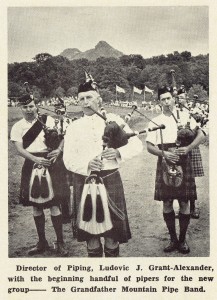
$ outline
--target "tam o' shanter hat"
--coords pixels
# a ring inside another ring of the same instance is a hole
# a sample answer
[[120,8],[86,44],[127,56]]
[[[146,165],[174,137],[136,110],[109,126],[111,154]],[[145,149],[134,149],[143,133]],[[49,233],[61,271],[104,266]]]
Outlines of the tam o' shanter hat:
[[91,74],[86,71],[85,70],[85,75],[86,81],[83,83],[79,85],[78,89],[78,93],[82,92],[93,91],[97,91],[98,93],[98,88],[97,84],[93,78]]
[[186,91],[185,87],[183,87],[178,90],[178,95],[185,93],[186,93]]
[[26,94],[18,98],[18,101],[19,105],[27,105],[33,101],[34,99],[33,95],[31,94]]
[[160,95],[161,95],[168,92],[172,94],[173,92],[173,88],[168,86],[163,86],[159,88],[158,91],[158,99],[160,99]]

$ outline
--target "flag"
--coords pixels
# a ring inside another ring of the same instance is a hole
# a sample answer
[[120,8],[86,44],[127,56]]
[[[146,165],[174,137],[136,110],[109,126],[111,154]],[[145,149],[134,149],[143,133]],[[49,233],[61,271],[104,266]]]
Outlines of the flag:
[[154,91],[145,86],[144,91],[147,92],[151,93],[153,96],[153,93]]
[[125,90],[122,88],[116,85],[116,92],[123,93],[125,93]]
[[134,86],[133,91],[139,94],[143,93],[141,92],[143,91],[139,89],[135,87]]

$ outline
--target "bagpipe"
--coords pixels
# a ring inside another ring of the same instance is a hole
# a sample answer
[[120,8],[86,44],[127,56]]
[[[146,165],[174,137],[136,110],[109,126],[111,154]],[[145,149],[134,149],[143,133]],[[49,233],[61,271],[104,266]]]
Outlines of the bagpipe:
[[[105,121],[105,126],[104,133],[102,137],[104,147],[112,148],[116,149],[126,145],[131,137],[137,136],[141,134],[147,133],[151,131],[157,131],[155,130],[165,129],[165,125],[161,124],[156,126],[152,128],[147,128],[140,131],[134,131],[130,133],[125,132],[124,130],[125,124],[127,124],[130,120],[134,111],[138,111],[136,106],[134,104],[132,112],[127,114],[125,117],[125,123],[119,125],[114,121],[110,121],[107,119],[106,112],[102,106],[101,111],[101,113],[91,108],[95,113]],[[141,115],[145,116],[147,118],[144,114]]]
[[190,126],[191,118],[194,116],[189,112],[189,115],[188,120],[186,120],[185,124],[182,124],[180,118],[180,110],[181,112],[183,108],[185,108],[189,111],[189,110],[185,105],[181,104],[178,100],[176,84],[175,75],[175,71],[171,70],[172,81],[174,93],[176,104],[176,112],[177,116],[176,118],[171,110],[172,115],[175,120],[177,124],[177,134],[176,145],[182,147],[184,147],[190,145],[196,137],[198,129],[201,127],[198,125],[193,129],[192,130]]
[[[63,99],[58,95],[57,96],[59,100],[59,104],[56,104],[55,111],[50,110],[46,108],[40,107],[40,108],[55,114],[56,116],[54,120],[54,126],[49,128],[46,124],[46,122],[48,114],[41,114],[38,110],[38,115],[37,120],[42,126],[44,132],[45,144],[48,148],[49,152],[58,148],[61,142],[64,137],[66,131],[66,127],[64,130],[64,120],[68,125],[73,121],[77,119],[78,118],[70,118],[66,113],[66,107],[65,107]],[[26,88],[27,94],[32,95],[32,99],[34,99],[33,95],[28,82],[25,82],[24,84]],[[58,112],[57,109],[60,109],[63,108],[64,112]]]
[[[184,125],[181,122],[180,116],[180,112],[185,105],[180,104],[178,100],[176,85],[175,76],[175,71],[171,70],[173,88],[174,92],[173,96],[175,96],[176,100],[176,112],[177,116],[174,115],[173,111],[170,111],[177,125],[177,137],[175,141],[175,148],[177,149],[180,147],[185,147],[191,144],[197,135],[197,132],[200,127],[201,126],[197,126],[193,129],[191,129],[190,124],[192,115],[189,113],[188,121],[187,119]],[[180,156],[178,163],[172,163],[167,161],[165,155],[164,151],[163,136],[161,131],[160,133],[161,140],[162,160],[162,170],[163,180],[166,185],[172,187],[180,187],[183,181],[183,170],[182,165],[187,156]]]
[[[111,198],[104,184],[103,178],[99,176],[100,172],[92,171],[90,175],[86,180],[83,188],[77,221],[78,228],[87,232],[95,235],[104,233],[109,230],[113,228],[111,217],[111,211],[115,216],[121,220],[124,220],[126,217],[124,213],[119,209],[115,203]],[[95,113],[105,121],[105,127],[104,132],[102,137],[103,145],[102,144],[104,150],[107,147],[116,149],[126,145],[131,137],[141,134],[160,129],[161,130],[165,128],[164,124],[153,128],[149,128],[139,131],[128,133],[125,132],[124,129],[125,124],[128,123],[133,113],[137,107],[133,107],[133,111],[127,114],[125,118],[126,123],[119,125],[114,121],[109,121],[106,115],[106,110],[102,107],[100,112],[96,111],[91,108]],[[107,176],[111,176],[114,174],[112,173]]]
[[[62,170],[62,164],[63,164],[61,159],[57,159],[52,162],[52,164],[49,168],[44,166],[40,164],[34,164],[32,168],[29,185],[29,197],[30,201],[39,204],[45,204],[54,198],[53,175],[54,173],[58,174],[59,171]],[[59,147],[61,142],[64,138],[65,132],[63,125],[64,119],[69,120],[69,117],[65,115],[60,115],[48,109],[44,108],[46,110],[52,113],[56,114],[53,125],[52,127],[46,125],[48,114],[41,114],[38,110],[37,117],[37,122],[33,126],[37,126],[41,131],[41,126],[44,133],[44,142],[48,149],[48,152],[55,150]],[[32,100],[35,100],[29,86],[28,82],[25,82],[26,91]],[[64,104],[63,100],[59,97],[61,106]],[[75,119],[71,119],[69,123]],[[30,130],[34,128],[32,127]],[[42,157],[46,157],[46,155]]]
[[173,112],[171,112],[177,124],[177,134],[176,145],[181,147],[185,147],[191,144],[195,138],[197,134],[198,129],[201,128],[197,125],[194,129],[191,129],[190,124],[191,120],[191,116],[189,113],[189,117],[186,123],[184,124],[181,123],[180,116],[180,110],[177,106],[176,108],[177,118],[174,116]]
[[[180,109],[182,112],[184,107],[188,112],[190,116],[194,118],[198,125],[198,128],[202,128],[201,129],[206,125],[209,120],[208,112],[207,112],[200,110],[200,114],[199,112],[194,112],[194,109],[192,109],[185,105],[179,102],[179,98],[177,94],[176,82],[175,75],[175,71],[173,70],[170,71],[172,77],[173,93],[174,98],[175,96],[176,107]],[[194,95],[194,100],[195,102],[197,98],[198,100],[198,95]],[[184,90],[185,93],[185,88],[183,88]],[[188,125],[185,127],[188,128]]]
[[187,110],[189,114],[189,118],[193,117],[193,118],[196,122],[198,124],[198,128],[204,129],[202,128],[208,123],[209,119],[208,112],[203,112],[200,108],[200,112],[194,112],[194,109],[191,109],[187,106],[183,104],[179,103],[178,98],[177,96],[176,98],[176,107],[179,108],[180,112],[181,110],[182,112],[184,107]]
[[[59,119],[55,118],[54,122],[54,126],[52,128],[47,126],[46,123],[46,121],[44,122],[45,118],[46,119],[47,115],[41,115],[39,112],[38,115],[37,119],[41,124],[44,132],[45,144],[47,147],[49,151],[50,151],[54,150],[58,148],[61,142],[64,137],[64,134],[62,128],[62,124],[60,128],[60,130],[57,126],[59,122]],[[61,122],[59,123],[61,124]]]

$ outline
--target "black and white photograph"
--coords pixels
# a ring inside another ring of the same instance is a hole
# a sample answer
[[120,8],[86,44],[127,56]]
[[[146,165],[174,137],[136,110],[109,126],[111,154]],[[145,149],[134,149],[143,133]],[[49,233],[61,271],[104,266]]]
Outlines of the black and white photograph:
[[209,60],[208,37],[208,7],[106,7],[48,7],[8,8],[8,110],[10,139],[9,144],[9,257],[44,256],[98,257],[103,256],[141,257],[154,256],[209,256],[209,180],[208,175],[209,155]]
[[[181,2],[165,4],[144,2],[133,5],[131,1],[114,5],[86,2],[74,5],[48,2],[41,5],[35,1],[23,1],[22,5],[8,5],[5,16],[6,22],[7,56],[5,62],[7,70],[5,87],[7,94],[7,144],[8,180],[8,232],[6,250],[11,272],[8,276],[8,295],[19,298],[26,293],[25,297],[50,294],[68,297],[74,292],[77,300],[83,297],[117,297],[125,294],[131,299],[136,295],[142,299],[146,294],[164,297],[172,293],[177,300],[182,295],[204,299],[214,291],[213,283],[214,267],[211,262],[213,242],[214,199],[210,196],[210,166],[214,163],[210,156],[210,138],[211,74],[210,41],[214,41],[209,29],[214,19],[208,1],[201,1],[202,4]],[[23,271],[38,271],[37,276],[25,277]],[[46,262],[52,264],[53,274],[47,270]],[[48,275],[46,280],[38,275]],[[156,285],[153,281],[159,281],[161,286]]]

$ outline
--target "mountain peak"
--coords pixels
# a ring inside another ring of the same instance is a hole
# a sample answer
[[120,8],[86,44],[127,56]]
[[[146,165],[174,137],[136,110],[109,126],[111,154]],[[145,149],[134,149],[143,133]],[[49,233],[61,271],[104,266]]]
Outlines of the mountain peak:
[[84,58],[90,60],[95,60],[100,57],[111,57],[118,58],[123,55],[123,53],[115,49],[111,46],[105,41],[99,41],[95,47],[94,49],[91,49],[84,52],[82,52],[76,48],[69,49],[65,49],[60,55],[61,55],[68,58],[69,60],[78,59]]
[[95,49],[104,48],[113,48],[105,41],[99,41],[95,47]]

